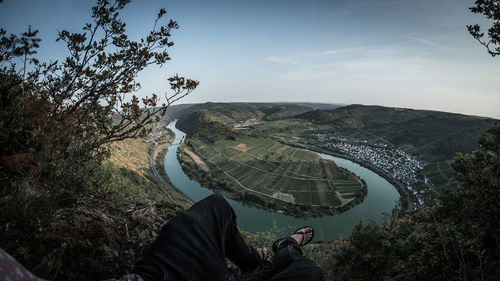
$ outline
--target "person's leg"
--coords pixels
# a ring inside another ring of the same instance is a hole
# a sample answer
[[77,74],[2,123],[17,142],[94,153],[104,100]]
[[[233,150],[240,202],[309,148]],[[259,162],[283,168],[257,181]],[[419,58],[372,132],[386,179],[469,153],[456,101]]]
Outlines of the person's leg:
[[280,243],[273,259],[273,269],[275,276],[269,281],[302,281],[306,280],[311,281],[319,281],[323,280],[323,270],[311,260],[304,257],[296,239],[292,237],[288,237]]
[[215,239],[212,243],[219,245],[218,249],[223,250],[222,254],[232,261],[244,271],[248,271],[254,269],[260,265],[261,259],[256,249],[245,241],[238,229],[236,221],[236,215],[234,211],[227,201],[220,195],[213,195],[199,202],[197,207],[189,209],[186,213],[188,213],[204,222],[210,237]]
[[221,195],[212,195],[197,203],[185,212],[178,215],[163,227],[157,239],[145,252],[144,256],[136,262],[134,271],[147,280],[164,280],[165,276],[169,275],[171,280],[210,280],[218,278],[224,280],[232,274],[225,267],[225,255],[244,270],[250,270],[260,265],[260,257],[255,249],[244,241],[236,226],[236,217],[231,207]]

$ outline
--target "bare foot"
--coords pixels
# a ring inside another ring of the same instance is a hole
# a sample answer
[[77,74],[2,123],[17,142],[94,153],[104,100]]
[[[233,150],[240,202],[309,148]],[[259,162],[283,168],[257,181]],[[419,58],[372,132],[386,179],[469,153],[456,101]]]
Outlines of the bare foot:
[[261,247],[263,248],[258,248],[256,249],[259,254],[259,255],[261,259],[261,264],[268,258],[269,254],[268,249],[265,247]]

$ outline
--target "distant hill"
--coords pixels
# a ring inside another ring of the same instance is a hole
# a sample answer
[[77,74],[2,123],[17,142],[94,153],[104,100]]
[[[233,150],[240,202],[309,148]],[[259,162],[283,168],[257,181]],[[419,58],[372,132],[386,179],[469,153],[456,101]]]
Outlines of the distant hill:
[[340,104],[322,103],[318,103],[300,102],[296,102],[288,103],[286,102],[282,104],[288,105],[292,104],[294,105],[306,107],[310,108],[314,110],[319,109],[323,110],[334,109],[348,105],[346,104]]
[[[230,113],[229,111],[238,111],[242,110],[248,112],[246,113],[252,112],[256,117],[260,117],[266,120],[273,120],[291,117],[311,110],[322,109],[333,109],[345,106],[341,104],[307,103],[228,103],[216,103],[209,102],[201,104],[186,104],[174,105],[168,108],[167,114],[172,117],[178,119],[182,118],[195,111],[204,110],[218,110],[222,113]],[[235,119],[244,118],[244,114],[238,117],[238,114],[231,113]]]
[[186,111],[190,108],[197,105],[198,104],[176,104],[168,107],[166,113],[169,117],[177,119]]
[[296,117],[317,124],[326,125],[348,136],[365,137],[377,137],[392,144],[403,148],[409,152],[423,157],[428,161],[439,161],[453,158],[456,152],[467,153],[479,148],[477,141],[478,136],[482,133],[493,123],[495,119],[444,112],[385,107],[379,106],[351,105],[331,110],[316,110],[297,115]]

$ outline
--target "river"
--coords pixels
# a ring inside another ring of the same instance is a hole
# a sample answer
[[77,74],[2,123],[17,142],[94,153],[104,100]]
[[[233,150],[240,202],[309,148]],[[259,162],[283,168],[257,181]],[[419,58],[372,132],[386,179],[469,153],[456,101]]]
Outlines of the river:
[[[371,219],[381,223],[384,213],[390,213],[399,199],[399,194],[394,186],[377,174],[349,160],[324,154],[318,153],[323,158],[333,160],[339,166],[351,171],[365,180],[368,188],[368,194],[363,202],[347,211],[336,215],[314,218],[297,218],[278,213],[271,212],[229,199],[227,199],[236,212],[238,225],[244,230],[252,232],[260,232],[275,228],[290,227],[294,229],[303,225],[310,225],[315,228],[315,240],[331,240],[348,236],[353,228],[360,219]],[[177,158],[177,149],[180,144],[179,139],[184,139],[186,134],[175,128],[176,120],[166,127],[175,132],[177,140],[169,147],[165,161],[165,169],[168,176],[174,185],[191,199],[196,202],[213,193],[212,191],[202,186],[198,182],[189,179],[187,175],[183,172]]]

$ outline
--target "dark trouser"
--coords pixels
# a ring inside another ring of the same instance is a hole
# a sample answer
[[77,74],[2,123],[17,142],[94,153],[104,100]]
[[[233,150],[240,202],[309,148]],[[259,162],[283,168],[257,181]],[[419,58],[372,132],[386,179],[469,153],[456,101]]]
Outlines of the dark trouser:
[[307,281],[305,280],[319,281],[323,279],[323,270],[311,260],[304,257],[300,248],[295,239],[289,237],[285,241],[281,243],[273,259],[273,270],[275,274],[273,278],[269,281]]
[[[162,228],[156,241],[145,251],[144,256],[137,261],[133,271],[148,281],[165,280],[193,281],[230,280],[239,280],[226,266],[225,256],[232,261],[244,271],[254,270],[260,263],[259,253],[250,245],[246,243],[237,228],[236,221],[236,216],[232,208],[221,195],[212,195],[197,203],[185,212],[178,215],[169,222]],[[271,280],[300,280],[295,278],[301,276],[302,280],[321,280],[322,276],[321,269],[311,261],[304,258],[299,248],[294,241],[287,241],[275,255],[275,267],[279,273]],[[309,273],[315,272],[317,279],[311,279]]]

